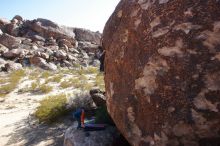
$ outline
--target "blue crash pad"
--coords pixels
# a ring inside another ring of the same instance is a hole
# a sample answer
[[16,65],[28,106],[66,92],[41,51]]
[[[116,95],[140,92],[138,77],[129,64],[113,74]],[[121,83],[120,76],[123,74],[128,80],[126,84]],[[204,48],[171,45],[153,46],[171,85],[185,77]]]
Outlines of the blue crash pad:
[[105,130],[106,126],[105,124],[85,124],[85,126],[84,130],[87,131],[92,131]]

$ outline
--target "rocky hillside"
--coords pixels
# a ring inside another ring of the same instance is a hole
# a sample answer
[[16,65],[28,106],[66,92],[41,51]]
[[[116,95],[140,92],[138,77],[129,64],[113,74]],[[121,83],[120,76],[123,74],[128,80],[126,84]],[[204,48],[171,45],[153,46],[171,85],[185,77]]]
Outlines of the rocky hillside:
[[134,146],[199,146],[215,146],[220,145],[220,48],[220,2],[217,0],[193,0],[189,1],[181,0],[132,0],[128,1],[122,0],[106,24],[103,34],[103,44],[106,51],[105,66],[105,80],[108,110],[117,126],[129,142]]
[[17,15],[10,21],[4,19],[0,19],[0,67],[2,71],[14,70],[21,68],[25,66],[37,66],[44,69],[49,70],[56,70],[57,66],[66,67],[72,67],[80,65],[85,66],[91,65],[98,66],[100,62],[96,58],[96,54],[98,51],[98,47],[100,44],[101,33],[97,32],[93,32],[88,30],[77,28],[72,28],[59,25],[49,20],[43,19],[28,20],[24,20],[22,17]]

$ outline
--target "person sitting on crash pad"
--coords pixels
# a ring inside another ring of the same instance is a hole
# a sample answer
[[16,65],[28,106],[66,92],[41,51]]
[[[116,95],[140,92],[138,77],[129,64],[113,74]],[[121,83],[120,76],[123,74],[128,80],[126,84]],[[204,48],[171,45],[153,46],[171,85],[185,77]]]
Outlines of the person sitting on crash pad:
[[84,107],[82,107],[78,109],[74,112],[74,116],[78,123],[77,129],[82,128],[84,128],[85,127],[84,122],[85,115],[85,111]]

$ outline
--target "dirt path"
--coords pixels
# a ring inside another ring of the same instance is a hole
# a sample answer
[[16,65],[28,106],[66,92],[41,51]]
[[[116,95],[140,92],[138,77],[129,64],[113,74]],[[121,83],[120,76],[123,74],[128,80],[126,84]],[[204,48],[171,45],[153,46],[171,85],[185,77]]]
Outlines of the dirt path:
[[[57,123],[52,125],[38,124],[37,120],[33,118],[32,114],[35,110],[39,103],[39,101],[46,95],[32,95],[28,93],[22,94],[17,94],[17,89],[6,97],[0,103],[0,146],[49,146],[47,145],[59,146],[63,144],[63,136],[66,128],[73,124],[69,119],[69,117],[64,118]],[[22,83],[19,87],[22,88]]]

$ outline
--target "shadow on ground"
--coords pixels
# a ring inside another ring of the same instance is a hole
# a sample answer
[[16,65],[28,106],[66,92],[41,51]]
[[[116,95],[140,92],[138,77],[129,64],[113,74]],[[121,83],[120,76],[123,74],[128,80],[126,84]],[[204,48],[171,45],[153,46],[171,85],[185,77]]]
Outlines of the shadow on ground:
[[63,145],[64,135],[66,129],[73,124],[73,121],[71,121],[71,117],[69,116],[67,116],[60,119],[55,123],[51,124],[38,124],[38,125],[30,123],[30,119],[25,119],[24,121],[16,123],[16,128],[13,133],[12,133],[9,135],[5,135],[6,137],[10,137],[8,143],[5,145],[13,145],[32,146],[59,146]]

